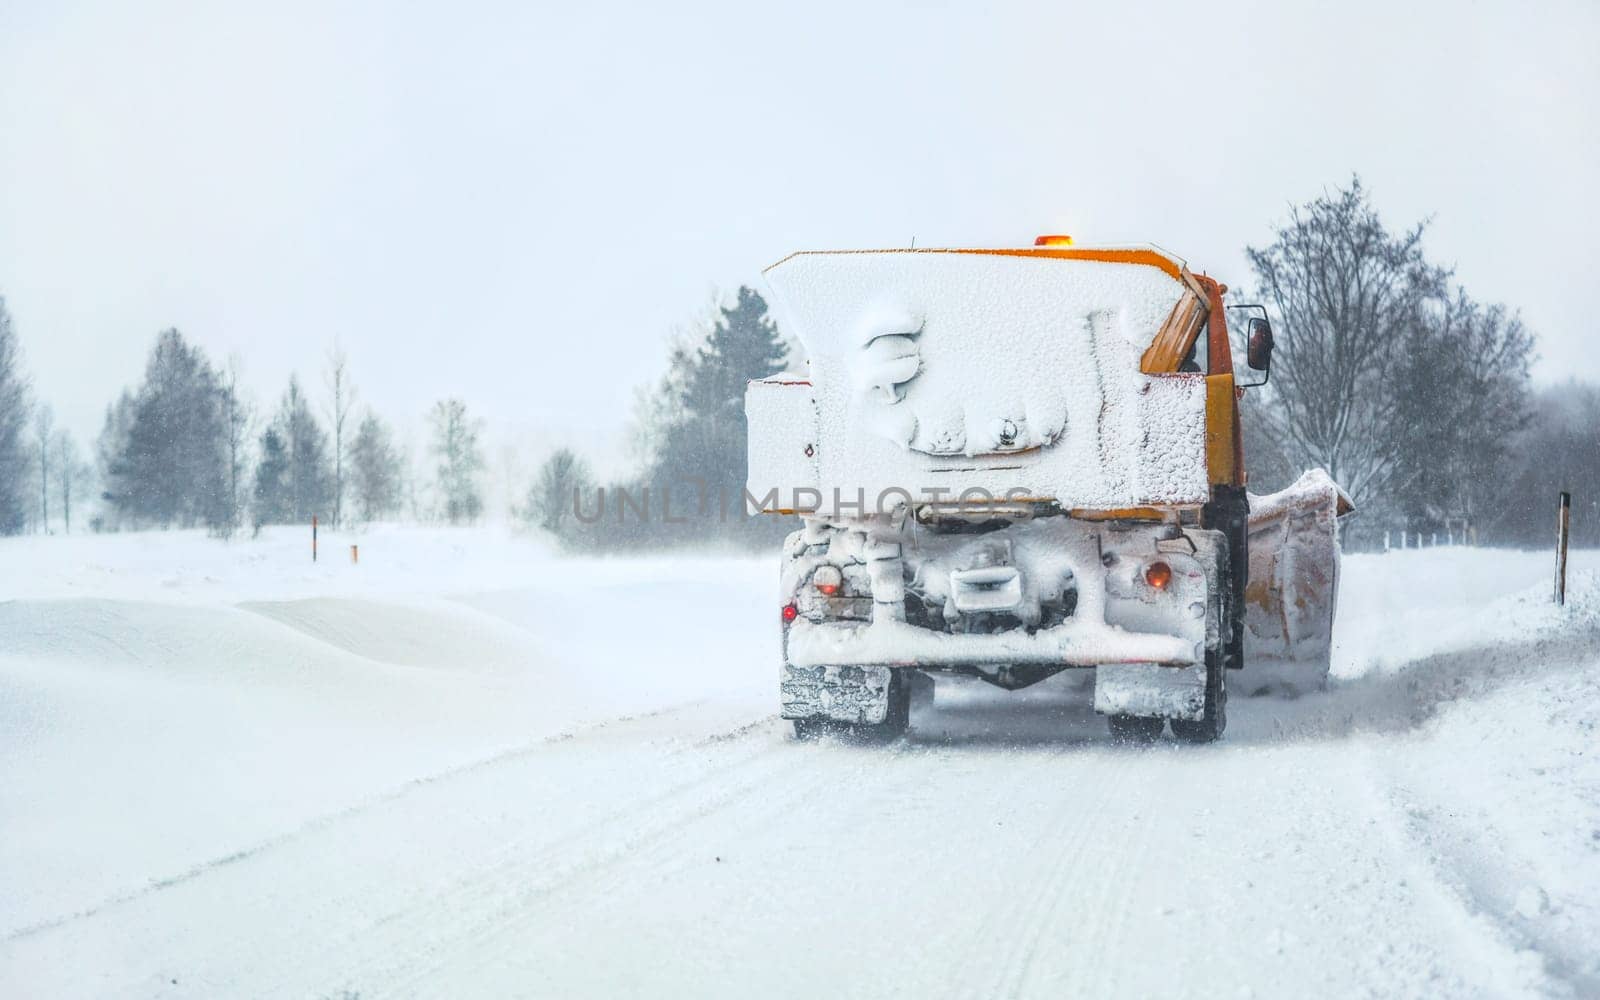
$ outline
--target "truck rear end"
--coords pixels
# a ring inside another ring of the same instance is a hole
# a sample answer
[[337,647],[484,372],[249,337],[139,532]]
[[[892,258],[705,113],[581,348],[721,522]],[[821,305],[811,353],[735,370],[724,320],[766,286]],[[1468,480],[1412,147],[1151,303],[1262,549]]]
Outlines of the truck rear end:
[[[1048,245],[1012,250],[910,250],[794,254],[766,272],[780,318],[805,346],[810,371],[753,382],[745,400],[750,430],[748,502],[758,510],[800,514],[804,526],[786,540],[780,588],[783,633],[782,712],[802,737],[830,731],[890,737],[906,728],[912,694],[932,672],[962,673],[1013,690],[1074,668],[1095,670],[1094,704],[1121,737],[1153,738],[1169,720],[1176,736],[1198,741],[1216,739],[1226,726],[1227,669],[1242,667],[1248,510],[1240,455],[1236,379],[1220,287],[1154,247],[1087,249]],[[1262,319],[1251,358],[1265,368],[1271,336]]]

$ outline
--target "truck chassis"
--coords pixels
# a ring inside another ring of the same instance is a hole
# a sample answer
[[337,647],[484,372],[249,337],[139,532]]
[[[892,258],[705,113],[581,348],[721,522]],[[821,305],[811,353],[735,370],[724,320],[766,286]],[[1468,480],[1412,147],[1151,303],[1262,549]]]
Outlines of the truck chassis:
[[915,516],[832,521],[811,517],[785,544],[782,712],[803,739],[830,732],[866,737],[893,737],[907,728],[910,701],[927,673],[963,673],[1010,690],[1033,685],[1066,669],[1095,669],[1094,703],[1120,737],[1151,738],[1171,719],[1176,736],[1202,742],[1217,738],[1226,726],[1225,669],[1238,654],[1237,606],[1225,533],[1174,521],[1090,520],[1031,509],[945,513],[920,508]]

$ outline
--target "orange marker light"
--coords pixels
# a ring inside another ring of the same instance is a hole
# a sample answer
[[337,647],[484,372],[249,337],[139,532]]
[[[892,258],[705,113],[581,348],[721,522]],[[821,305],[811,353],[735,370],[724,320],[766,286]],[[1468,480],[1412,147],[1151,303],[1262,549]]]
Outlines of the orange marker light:
[[1148,565],[1145,570],[1145,580],[1153,589],[1163,590],[1171,583],[1172,573],[1170,566],[1164,562],[1157,561]]
[[1059,246],[1069,246],[1073,244],[1073,240],[1070,235],[1060,234],[1051,234],[1037,236],[1033,245],[1042,247]]

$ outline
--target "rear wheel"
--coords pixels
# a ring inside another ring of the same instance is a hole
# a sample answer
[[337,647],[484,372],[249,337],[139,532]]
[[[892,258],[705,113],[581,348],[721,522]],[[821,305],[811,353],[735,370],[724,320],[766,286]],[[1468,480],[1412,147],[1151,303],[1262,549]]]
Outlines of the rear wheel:
[[1151,743],[1159,738],[1162,732],[1165,720],[1159,717],[1154,718],[1128,715],[1112,715],[1107,718],[1111,736],[1115,741],[1125,743],[1146,744]]
[[[1243,530],[1243,521],[1233,524],[1230,536],[1234,543],[1221,553],[1216,578],[1227,581],[1226,589],[1219,588],[1218,596],[1224,598],[1220,618],[1227,627],[1227,639],[1216,648],[1206,653],[1206,683],[1203,714],[1199,720],[1171,720],[1172,731],[1177,738],[1189,743],[1210,743],[1220,738],[1225,730],[1227,694],[1226,675],[1229,668],[1238,669],[1243,666],[1243,581],[1247,571],[1246,536]],[[1247,517],[1248,508],[1240,490],[1233,516]],[[1236,567],[1238,572],[1229,572],[1230,567]]]
[[793,727],[796,738],[803,741],[813,741],[837,733],[839,724],[825,719],[808,718],[793,720]]
[[1208,743],[1220,738],[1226,727],[1226,713],[1227,691],[1225,681],[1225,659],[1219,650],[1207,654],[1207,681],[1204,714],[1200,720],[1171,720],[1172,731],[1178,739],[1191,743]]

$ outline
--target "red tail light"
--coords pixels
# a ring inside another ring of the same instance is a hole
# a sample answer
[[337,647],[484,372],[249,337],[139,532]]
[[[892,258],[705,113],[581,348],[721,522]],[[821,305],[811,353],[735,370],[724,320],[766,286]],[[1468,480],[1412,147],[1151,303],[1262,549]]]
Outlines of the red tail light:
[[782,609],[782,618],[785,623],[792,623],[797,617],[799,612],[795,604],[787,604]]
[[1172,573],[1170,566],[1164,562],[1157,562],[1149,563],[1145,570],[1145,580],[1153,589],[1163,590],[1171,583]]
[[818,566],[812,574],[812,586],[819,593],[827,597],[832,597],[839,593],[842,583],[842,574],[838,567],[829,565]]

